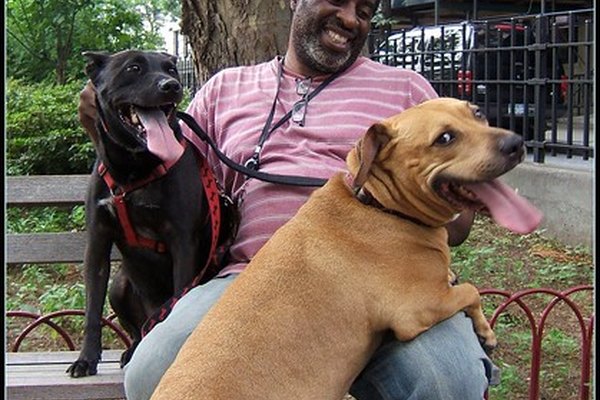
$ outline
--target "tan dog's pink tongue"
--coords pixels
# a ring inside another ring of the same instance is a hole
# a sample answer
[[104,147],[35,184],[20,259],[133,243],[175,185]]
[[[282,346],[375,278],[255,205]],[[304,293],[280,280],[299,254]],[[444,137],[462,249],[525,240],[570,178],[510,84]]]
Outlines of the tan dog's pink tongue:
[[157,156],[165,162],[175,162],[180,158],[184,151],[183,147],[177,140],[174,133],[169,125],[165,114],[160,109],[146,109],[136,108],[136,112],[146,131],[147,137],[147,144],[148,150]]
[[532,233],[539,225],[544,215],[528,201],[517,193],[509,186],[497,179],[490,182],[470,184],[464,186],[476,194],[489,210],[493,219],[498,224],[516,233],[523,234]]

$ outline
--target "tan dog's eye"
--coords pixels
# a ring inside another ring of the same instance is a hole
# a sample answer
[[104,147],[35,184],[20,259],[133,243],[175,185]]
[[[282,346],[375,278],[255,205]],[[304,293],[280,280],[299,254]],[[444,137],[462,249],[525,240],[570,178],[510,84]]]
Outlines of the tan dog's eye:
[[455,136],[453,133],[449,132],[443,132],[442,134],[438,136],[434,142],[435,145],[439,145],[444,146],[449,144],[455,140]]
[[476,108],[473,113],[476,119],[485,120],[486,118],[485,114],[480,110],[482,109]]

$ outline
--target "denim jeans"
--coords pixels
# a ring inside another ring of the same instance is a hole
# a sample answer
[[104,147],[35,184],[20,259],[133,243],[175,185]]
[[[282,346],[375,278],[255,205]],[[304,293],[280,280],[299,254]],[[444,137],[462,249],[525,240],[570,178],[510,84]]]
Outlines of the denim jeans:
[[[481,399],[491,377],[496,376],[494,367],[483,351],[474,333],[471,321],[462,312],[441,323],[409,342],[399,342],[390,337],[386,339],[352,386],[350,393],[359,400],[384,399],[460,400]],[[125,367],[125,391],[128,400],[149,399],[165,371],[171,365],[184,342],[199,322],[238,274],[234,274],[220,278],[216,278],[192,290],[179,300],[165,321],[156,325],[150,333],[141,341],[129,363]]]

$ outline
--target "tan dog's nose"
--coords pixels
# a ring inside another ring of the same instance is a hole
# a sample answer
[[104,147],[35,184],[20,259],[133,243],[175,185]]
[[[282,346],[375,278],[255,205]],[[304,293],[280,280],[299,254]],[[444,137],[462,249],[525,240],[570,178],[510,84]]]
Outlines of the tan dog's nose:
[[509,134],[501,137],[499,141],[499,149],[501,153],[507,155],[511,161],[519,161],[523,158],[524,154],[524,142],[521,136],[514,134]]

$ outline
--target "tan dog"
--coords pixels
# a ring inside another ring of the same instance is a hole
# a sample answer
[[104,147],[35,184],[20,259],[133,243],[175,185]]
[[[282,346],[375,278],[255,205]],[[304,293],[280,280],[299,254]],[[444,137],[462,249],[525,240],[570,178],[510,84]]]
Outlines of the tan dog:
[[[470,284],[450,285],[448,281],[450,260],[445,225],[463,208],[483,208],[482,200],[500,223],[523,233],[534,230],[542,216],[510,189],[494,179],[516,166],[523,158],[523,143],[520,137],[508,131],[490,127],[477,108],[463,101],[445,98],[426,102],[371,127],[346,158],[351,175],[337,174],[322,188],[316,191],[293,219],[277,231],[206,316],[184,345],[170,369],[165,374],[151,399],[275,399],[341,399],[380,343],[383,332],[391,328],[401,342],[412,339],[435,324],[464,309],[473,320],[475,329],[488,349],[496,346],[496,338],[481,310],[478,290]],[[503,194],[499,208],[495,203],[498,191]],[[517,215],[516,220],[506,217],[507,213]]]

